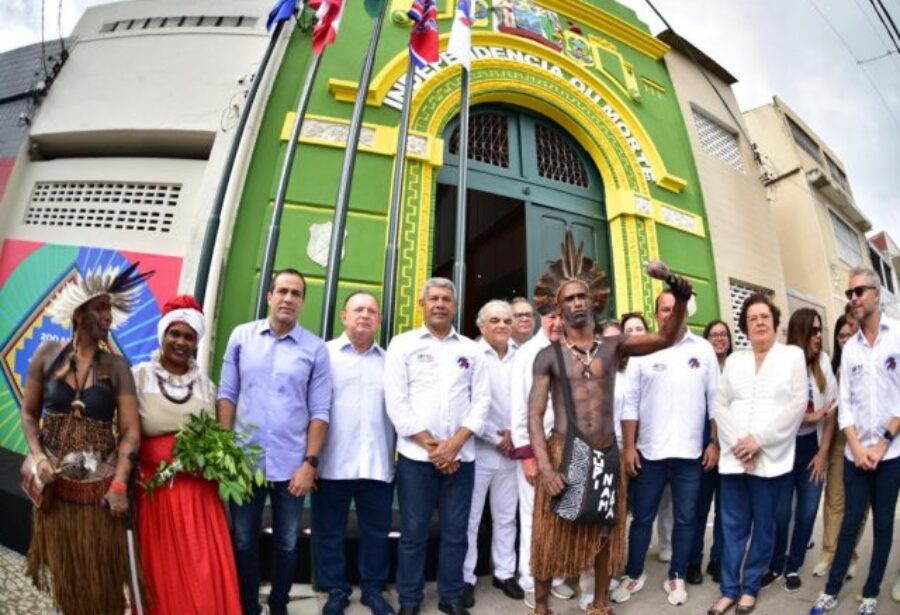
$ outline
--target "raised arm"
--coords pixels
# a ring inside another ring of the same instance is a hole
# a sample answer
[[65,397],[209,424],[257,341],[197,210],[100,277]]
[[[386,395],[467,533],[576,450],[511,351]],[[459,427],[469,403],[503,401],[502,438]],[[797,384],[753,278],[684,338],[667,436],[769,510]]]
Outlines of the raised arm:
[[668,282],[670,291],[676,299],[672,314],[660,331],[643,335],[625,336],[623,341],[618,348],[620,356],[640,356],[652,353],[671,346],[678,340],[684,328],[687,314],[687,303],[691,298],[693,290],[691,284],[685,278],[678,276],[671,276]]
[[538,465],[544,487],[551,496],[555,496],[562,492],[566,486],[564,479],[551,464],[547,449],[547,442],[543,426],[543,419],[549,396],[552,372],[553,347],[551,346],[542,350],[536,357],[533,367],[533,380],[528,400],[528,427],[531,445]]

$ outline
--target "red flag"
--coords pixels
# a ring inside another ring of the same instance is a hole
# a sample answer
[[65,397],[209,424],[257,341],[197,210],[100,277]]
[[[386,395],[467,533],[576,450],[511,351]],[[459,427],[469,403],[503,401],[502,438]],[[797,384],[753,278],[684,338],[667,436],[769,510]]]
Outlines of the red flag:
[[439,35],[436,9],[434,0],[415,0],[407,15],[415,22],[411,33],[409,46],[411,58],[415,65],[420,68],[430,63],[437,62],[439,58]]
[[310,4],[311,8],[316,8],[316,13],[317,23],[313,30],[312,39],[312,48],[315,54],[321,54],[326,46],[333,43],[337,35],[345,5],[343,0],[316,0]]

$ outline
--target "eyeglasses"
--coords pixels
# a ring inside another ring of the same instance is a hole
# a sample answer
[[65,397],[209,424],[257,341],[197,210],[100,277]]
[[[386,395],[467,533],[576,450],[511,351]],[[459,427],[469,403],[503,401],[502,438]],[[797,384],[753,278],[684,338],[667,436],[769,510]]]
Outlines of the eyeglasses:
[[508,325],[512,325],[512,319],[507,318],[503,319],[496,317],[491,317],[488,322],[493,325],[497,325],[501,323]]
[[811,334],[814,335],[821,335],[822,333],[822,327],[818,326],[815,326],[811,327]]
[[533,319],[534,314],[532,313],[534,312],[520,312],[518,313],[514,313],[514,317],[521,320],[524,319]]
[[857,298],[861,298],[866,291],[867,290],[875,290],[876,287],[867,285],[860,285],[846,290],[845,295],[848,300],[851,300],[854,296]]
[[729,337],[727,332],[711,332],[708,336],[709,339],[726,339]]

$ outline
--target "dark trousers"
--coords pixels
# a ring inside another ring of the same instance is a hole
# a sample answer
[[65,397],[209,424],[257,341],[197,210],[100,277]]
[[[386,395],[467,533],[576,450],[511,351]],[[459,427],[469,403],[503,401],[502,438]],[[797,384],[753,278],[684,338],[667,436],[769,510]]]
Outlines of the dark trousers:
[[721,591],[723,596],[736,601],[741,594],[757,597],[761,584],[761,579],[771,559],[774,546],[775,519],[779,498],[783,493],[791,473],[776,477],[763,478],[745,474],[720,474],[720,489],[723,535]]
[[875,471],[866,471],[855,467],[854,463],[844,459],[845,510],[836,551],[825,590],[828,594],[837,595],[844,581],[856,540],[857,534],[863,521],[866,504],[871,501],[873,528],[873,547],[868,575],[862,594],[864,598],[877,598],[893,541],[894,513],[900,486],[900,457],[879,463]]
[[653,521],[657,516],[661,495],[666,484],[670,484],[674,513],[674,526],[672,534],[672,558],[669,571],[669,578],[684,578],[693,542],[702,475],[702,467],[699,459],[682,459],[674,458],[652,461],[641,457],[641,469],[636,477],[632,479],[633,486],[631,492],[633,517],[629,532],[626,574],[632,578],[637,578],[643,573],[644,562],[651,538]]
[[704,543],[706,527],[709,512],[714,500],[715,504],[715,510],[712,545],[710,551],[709,563],[720,564],[723,539],[719,490],[719,470],[715,468],[708,472],[703,472],[701,480],[700,493],[692,548],[690,558],[690,564],[702,567],[704,548]]
[[262,487],[256,488],[250,501],[242,505],[231,504],[232,532],[242,608],[244,615],[260,615],[259,596],[260,571],[258,546],[261,521],[266,498],[270,498],[273,516],[273,537],[272,586],[268,601],[269,607],[281,612],[286,609],[297,563],[297,545],[301,527],[304,498],[291,495],[287,490],[289,481],[267,483]]
[[[804,563],[807,551],[807,546],[811,537],[824,484],[813,484],[810,479],[810,471],[807,467],[819,450],[817,433],[813,433],[796,437],[795,459],[794,467],[784,493],[780,499],[776,519],[775,544],[772,559],[769,568],[772,572],[788,574],[797,573]],[[789,545],[788,536],[795,493],[796,497],[793,531]]]
[[464,585],[462,569],[468,545],[467,530],[474,480],[474,462],[461,463],[458,471],[450,476],[439,472],[432,463],[415,461],[399,455],[396,478],[401,519],[401,536],[399,541],[396,586],[401,606],[416,606],[422,603],[427,542],[433,513],[436,507],[439,513],[440,535],[437,582],[440,603],[462,601]]
[[393,492],[393,483],[374,480],[331,480],[319,479],[317,491],[311,496],[312,524],[312,537],[315,553],[318,584],[326,589],[338,589],[349,595],[352,591],[346,575],[345,541],[348,515],[352,501],[355,506],[360,535],[358,562],[361,590],[363,595],[382,592],[387,584],[389,568],[389,538]]

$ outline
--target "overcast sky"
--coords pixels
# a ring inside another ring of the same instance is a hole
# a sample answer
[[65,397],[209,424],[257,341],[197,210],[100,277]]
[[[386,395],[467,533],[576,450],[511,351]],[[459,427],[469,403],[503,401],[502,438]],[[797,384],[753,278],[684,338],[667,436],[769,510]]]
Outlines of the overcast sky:
[[[900,195],[897,188],[900,175],[900,55],[896,53],[860,65],[856,62],[885,54],[890,47],[885,30],[876,18],[869,0],[651,0],[675,30],[737,77],[736,94],[743,110],[769,103],[775,94],[785,101],[844,162],[857,203],[873,224],[874,230],[886,229],[900,244]],[[37,0],[0,0],[0,51],[41,40],[41,3]],[[58,37],[58,5],[62,6],[61,24],[63,35],[68,33],[86,7],[103,3],[107,0],[45,0],[45,37]],[[645,0],[621,0],[635,10],[656,34],[665,27],[652,12]],[[882,0],[896,22],[900,25],[900,0]],[[819,13],[823,13],[846,42],[846,46]]]

